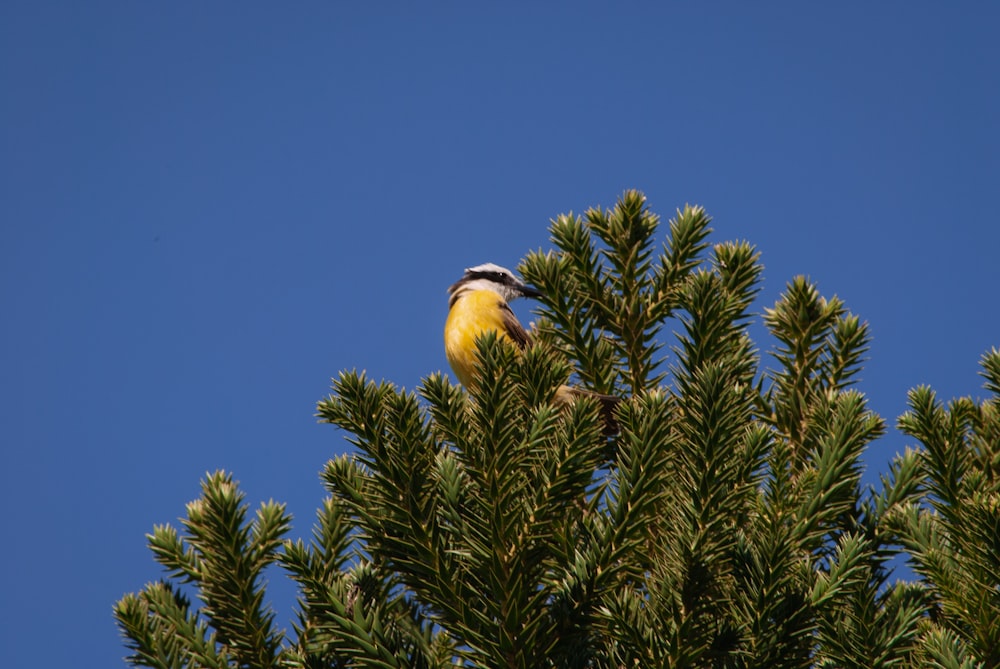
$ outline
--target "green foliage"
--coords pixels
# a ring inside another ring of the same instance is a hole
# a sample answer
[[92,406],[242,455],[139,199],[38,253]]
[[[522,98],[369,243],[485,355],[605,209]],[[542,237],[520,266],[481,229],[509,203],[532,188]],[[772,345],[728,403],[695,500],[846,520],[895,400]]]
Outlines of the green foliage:
[[922,494],[900,509],[893,525],[909,552],[910,564],[928,586],[930,621],[924,634],[930,647],[937,648],[933,657],[940,666],[963,666],[966,662],[989,667],[1000,666],[1000,350],[994,349],[982,358],[983,375],[992,398],[979,403],[964,397],[943,405],[931,389],[922,386],[909,392],[909,411],[899,418],[898,429],[922,442],[923,450],[912,455],[919,470],[917,475]]
[[282,536],[288,531],[290,519],[282,505],[271,502],[261,505],[253,521],[247,523],[245,497],[228,474],[216,473],[203,480],[203,496],[187,505],[187,518],[182,521],[186,533],[183,540],[172,526],[160,525],[147,537],[153,554],[177,583],[194,583],[202,604],[199,614],[191,611],[190,604],[177,585],[167,582],[148,585],[139,595],[127,595],[115,606],[115,615],[133,653],[128,659],[133,665],[158,667],[227,666],[277,667],[277,657],[284,635],[274,627],[274,613],[265,605],[260,573],[276,559]]
[[[263,504],[252,519],[231,475],[209,474],[178,530],[157,525],[148,542],[168,577],[118,601],[114,611],[134,665],[157,667],[993,667],[1000,663],[1000,350],[987,353],[982,362],[989,400],[941,403],[928,388],[915,389],[898,427],[920,443],[896,457],[877,490],[861,487],[861,455],[886,427],[854,385],[870,343],[868,327],[836,298],[825,299],[805,277],[794,278],[763,320],[776,345],[764,365],[748,333],[763,271],[757,251],[747,242],[708,243],[710,219],[699,207],[684,207],[670,223],[665,243],[658,240],[659,220],[639,192],[629,191],[611,209],[559,216],[551,225],[553,251],[529,253],[519,268],[544,293],[530,349],[522,353],[490,333],[478,341],[480,383],[468,393],[440,374],[429,375],[414,393],[351,371],[342,373],[317,408],[320,419],[339,427],[355,450],[328,462],[321,477],[328,491],[310,541],[285,539],[290,519],[279,504]],[[262,571],[276,561],[301,593],[291,636],[279,630],[264,598]],[[618,434],[606,436],[598,407],[587,395],[568,405],[553,400],[566,380],[627,399],[617,408]],[[919,580],[891,582],[890,559],[903,552]]]

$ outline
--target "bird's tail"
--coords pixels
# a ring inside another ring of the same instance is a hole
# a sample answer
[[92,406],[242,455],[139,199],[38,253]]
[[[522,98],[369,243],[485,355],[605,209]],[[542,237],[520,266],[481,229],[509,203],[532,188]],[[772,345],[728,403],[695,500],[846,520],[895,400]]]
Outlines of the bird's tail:
[[616,396],[604,394],[581,388],[564,385],[556,391],[555,402],[562,404],[568,404],[580,397],[590,397],[597,401],[604,426],[604,436],[613,436],[619,432],[619,427],[615,415],[616,408],[620,403],[622,398]]

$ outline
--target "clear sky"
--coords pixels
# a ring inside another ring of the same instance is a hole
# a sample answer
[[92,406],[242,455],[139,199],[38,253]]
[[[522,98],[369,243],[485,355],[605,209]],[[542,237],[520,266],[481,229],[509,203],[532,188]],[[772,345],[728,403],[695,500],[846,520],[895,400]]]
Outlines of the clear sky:
[[[143,538],[155,523],[176,522],[207,470],[232,470],[254,505],[269,498],[287,502],[296,519],[294,537],[307,535],[324,492],[317,472],[347,445],[334,428],[315,423],[314,408],[339,370],[358,368],[411,389],[427,374],[446,368],[441,336],[448,286],[466,266],[489,261],[513,267],[529,250],[550,248],[547,225],[559,213],[612,205],[625,188],[639,188],[665,220],[686,203],[701,204],[714,219],[714,241],[745,238],[758,246],[767,269],[759,309],[772,304],[791,277],[804,273],[870,323],[875,341],[860,385],[874,408],[893,425],[910,387],[929,383],[945,397],[982,394],[977,360],[1000,341],[1000,233],[996,214],[1000,177],[1000,8],[988,2],[780,3],[351,3],[37,2],[9,0],[0,5],[0,437],[5,547],[0,554],[0,665],[7,667],[118,666],[124,651],[110,613],[114,600],[161,576]],[[867,479],[873,481],[907,440],[893,431],[869,451]],[[277,570],[271,574],[279,620],[290,620],[293,595]]]

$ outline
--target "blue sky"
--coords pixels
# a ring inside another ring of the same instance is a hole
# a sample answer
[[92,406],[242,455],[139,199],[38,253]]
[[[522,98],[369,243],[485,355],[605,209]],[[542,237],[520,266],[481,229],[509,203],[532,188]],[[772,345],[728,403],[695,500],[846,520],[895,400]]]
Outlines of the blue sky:
[[[1000,10],[992,3],[716,3],[433,4],[295,3],[10,2],[0,5],[0,435],[7,549],[0,556],[3,584],[0,664],[6,667],[118,666],[124,652],[110,614],[113,601],[161,575],[143,539],[154,523],[175,522],[208,470],[233,471],[254,505],[269,498],[287,502],[296,519],[294,536],[306,535],[324,493],[317,472],[347,445],[333,427],[316,424],[313,409],[339,370],[358,368],[411,389],[427,374],[446,368],[441,337],[448,286],[466,266],[491,261],[513,267],[529,250],[550,248],[547,223],[561,213],[612,204],[625,188],[639,188],[665,220],[686,203],[702,204],[714,219],[714,241],[745,238],[758,246],[766,269],[759,309],[772,304],[790,278],[805,273],[870,323],[875,340],[860,387],[891,425],[904,409],[907,389],[926,382],[946,397],[982,394],[977,360],[1000,341],[1000,234],[995,211],[1000,182]],[[909,442],[893,431],[868,453],[869,481]],[[290,619],[293,594],[278,571],[271,574],[279,620]]]

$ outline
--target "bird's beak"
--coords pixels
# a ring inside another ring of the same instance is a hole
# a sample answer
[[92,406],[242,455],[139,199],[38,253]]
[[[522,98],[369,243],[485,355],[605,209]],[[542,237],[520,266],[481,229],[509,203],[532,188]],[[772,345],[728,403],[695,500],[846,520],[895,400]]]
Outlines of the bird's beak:
[[526,284],[522,284],[520,287],[520,294],[525,297],[534,298],[538,298],[542,297],[543,293],[535,288]]

